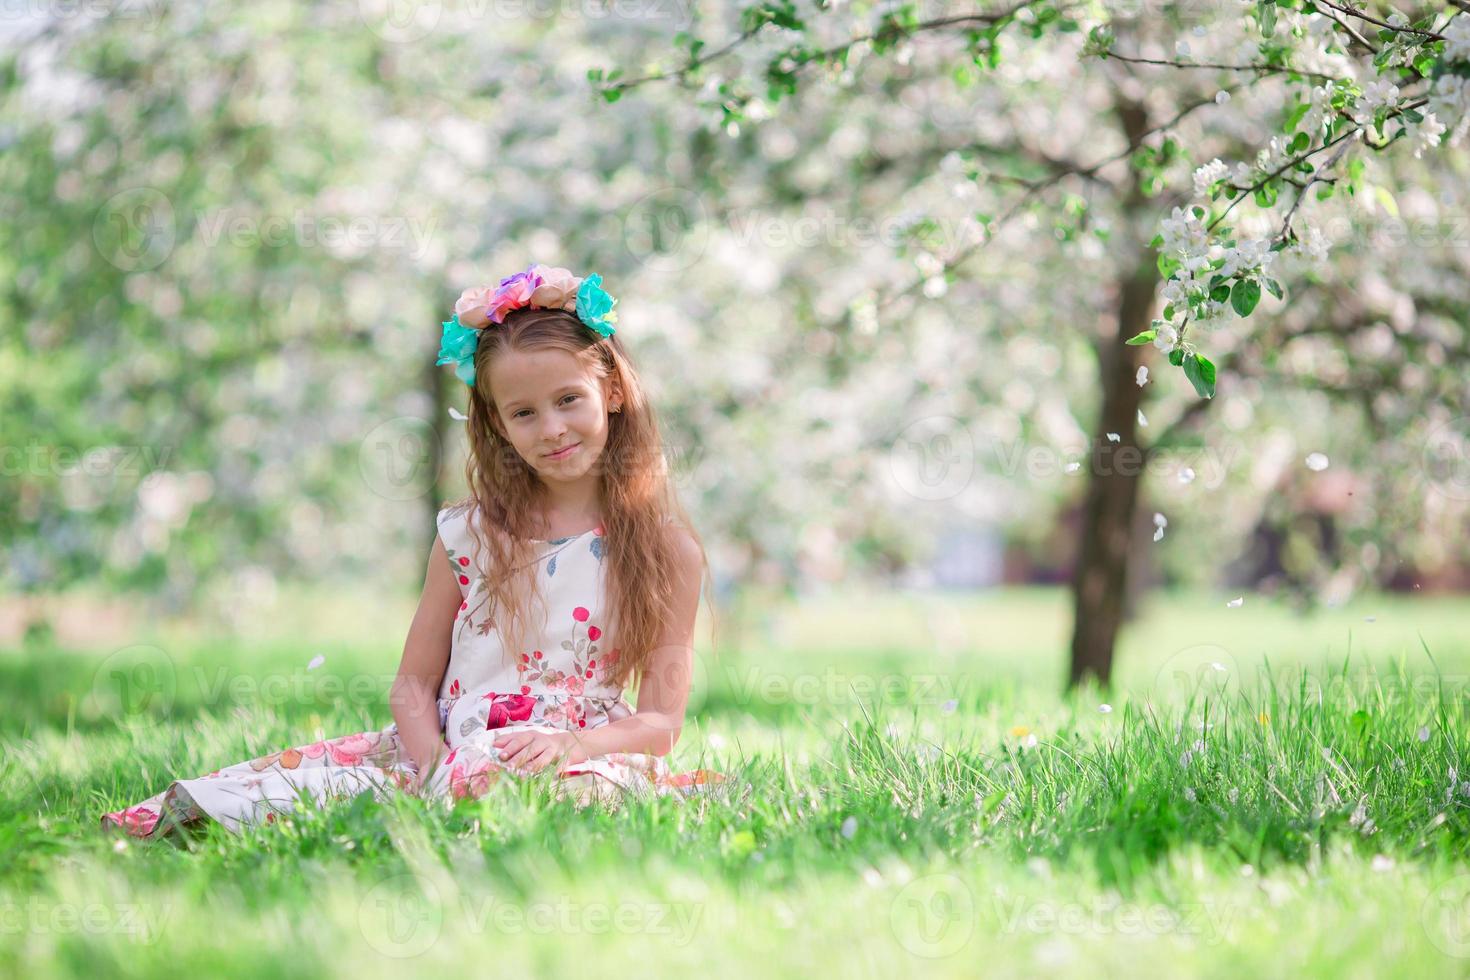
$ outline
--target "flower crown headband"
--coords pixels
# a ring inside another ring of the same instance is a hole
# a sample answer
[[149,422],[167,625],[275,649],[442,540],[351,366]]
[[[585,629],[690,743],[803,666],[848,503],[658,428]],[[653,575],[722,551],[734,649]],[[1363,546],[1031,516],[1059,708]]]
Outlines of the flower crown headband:
[[582,279],[563,268],[533,264],[527,270],[503,279],[497,287],[473,287],[465,290],[455,304],[453,317],[443,323],[441,347],[436,365],[454,364],[456,376],[470,387],[475,385],[474,359],[481,331],[492,324],[501,324],[508,312],[523,308],[559,309],[574,313],[585,324],[603,337],[613,336],[617,300],[601,289],[601,276],[595,272]]

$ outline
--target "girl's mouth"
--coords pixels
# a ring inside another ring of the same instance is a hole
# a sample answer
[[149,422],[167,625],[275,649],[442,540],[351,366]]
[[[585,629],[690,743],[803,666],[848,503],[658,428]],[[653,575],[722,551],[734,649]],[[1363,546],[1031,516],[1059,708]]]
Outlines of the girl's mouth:
[[580,445],[580,442],[567,447],[557,453],[549,454],[544,458],[556,461],[563,460],[572,454]]

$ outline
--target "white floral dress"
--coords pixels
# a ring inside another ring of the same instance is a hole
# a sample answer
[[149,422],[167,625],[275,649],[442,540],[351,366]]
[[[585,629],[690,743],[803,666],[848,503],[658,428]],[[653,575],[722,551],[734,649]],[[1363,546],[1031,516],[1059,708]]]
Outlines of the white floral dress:
[[[531,648],[507,657],[488,611],[484,579],[473,567],[469,522],[478,511],[461,507],[438,512],[439,533],[464,599],[455,619],[450,656],[438,699],[440,727],[450,751],[423,787],[425,794],[459,799],[483,795],[500,777],[522,774],[500,762],[493,739],[515,731],[586,731],[632,715],[634,710],[607,677],[619,654],[606,631],[602,526],[575,536],[537,542],[536,573],[546,619]],[[102,815],[102,826],[138,837],[157,837],[177,825],[212,818],[232,830],[277,819],[304,796],[322,799],[372,791],[380,798],[407,785],[415,770],[393,723],[386,728],[288,748],[196,778],[173,781],[165,790],[134,806]],[[706,769],[674,774],[660,755],[614,753],[562,765],[554,777],[558,791],[583,803],[638,792],[691,794],[726,777]]]

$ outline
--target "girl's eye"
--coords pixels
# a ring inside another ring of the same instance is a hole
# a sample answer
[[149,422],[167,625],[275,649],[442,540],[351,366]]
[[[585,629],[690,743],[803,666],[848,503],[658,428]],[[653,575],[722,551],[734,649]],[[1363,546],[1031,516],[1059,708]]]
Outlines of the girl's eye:
[[[569,399],[578,399],[580,396],[573,394],[569,394],[562,399],[563,404]],[[522,409],[517,412],[513,415],[513,418],[519,418],[529,410]]]

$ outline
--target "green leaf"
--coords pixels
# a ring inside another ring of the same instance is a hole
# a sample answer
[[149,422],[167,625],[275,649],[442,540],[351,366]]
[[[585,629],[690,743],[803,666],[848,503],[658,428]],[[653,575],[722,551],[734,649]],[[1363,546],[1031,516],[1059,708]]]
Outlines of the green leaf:
[[1265,287],[1279,300],[1284,299],[1284,294],[1281,286],[1278,281],[1269,278],[1265,280]]
[[1238,315],[1244,317],[1249,316],[1256,306],[1260,298],[1261,290],[1260,283],[1253,279],[1242,279],[1237,281],[1231,290],[1230,299],[1232,307]]
[[1215,366],[1208,360],[1199,354],[1183,359],[1182,364],[1185,374],[1201,397],[1209,399],[1213,397],[1215,390]]
[[1355,736],[1361,739],[1367,735],[1371,725],[1371,716],[1366,710],[1360,709],[1352,714],[1348,720]]
[[1006,789],[999,789],[985,798],[980,807],[980,816],[988,815],[1001,805],[1007,795]]
[[1310,103],[1303,103],[1296,106],[1293,110],[1287,117],[1284,123],[1284,131],[1289,133],[1296,129],[1306,114],[1310,109]]
[[1152,342],[1156,336],[1156,330],[1150,329],[1139,333],[1125,341],[1126,345],[1141,346]]
[[1183,350],[1177,347],[1173,350],[1169,352],[1168,358],[1171,364],[1175,366],[1181,365],[1184,355]]
[[1213,287],[1210,292],[1210,299],[1216,302],[1224,302],[1231,296],[1231,287],[1227,284],[1223,283]]
[[1335,194],[1335,184],[1326,183],[1319,186],[1316,192],[1316,199],[1320,201],[1329,199]]

